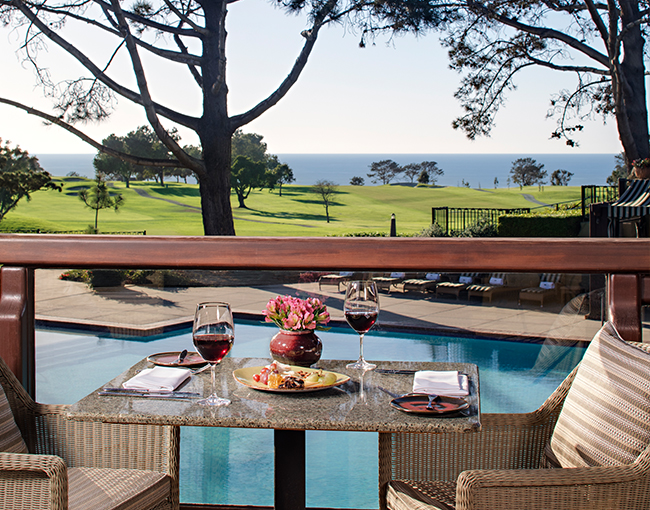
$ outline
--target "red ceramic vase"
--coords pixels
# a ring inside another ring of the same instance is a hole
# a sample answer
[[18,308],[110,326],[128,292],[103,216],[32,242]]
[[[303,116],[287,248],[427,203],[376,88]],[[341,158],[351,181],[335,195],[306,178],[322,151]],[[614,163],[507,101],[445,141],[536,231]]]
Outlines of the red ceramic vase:
[[280,330],[272,339],[270,343],[270,352],[273,359],[286,364],[308,367],[315,363],[320,359],[322,350],[322,343],[314,331],[292,331]]

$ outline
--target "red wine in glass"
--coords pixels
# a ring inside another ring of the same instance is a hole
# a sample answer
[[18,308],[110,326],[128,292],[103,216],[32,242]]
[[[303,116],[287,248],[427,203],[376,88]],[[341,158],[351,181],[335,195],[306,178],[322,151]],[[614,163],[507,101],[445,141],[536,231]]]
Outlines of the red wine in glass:
[[378,312],[356,312],[346,311],[345,316],[346,320],[352,329],[353,329],[359,334],[368,332],[376,322],[378,316]]
[[211,365],[211,373],[212,393],[207,398],[197,401],[202,405],[221,406],[230,404],[230,400],[219,397],[216,393],[215,367],[231,350],[234,340],[234,325],[230,305],[226,303],[215,302],[213,303],[200,303],[197,307],[193,327],[193,342],[199,353]]
[[359,334],[360,348],[360,353],[359,358],[356,362],[346,365],[347,368],[356,369],[365,371],[375,369],[376,365],[367,362],[363,356],[363,340],[364,336],[373,326],[377,319],[379,311],[379,304],[376,283],[372,281],[352,281],[348,282],[344,304],[344,315],[349,325]]
[[193,335],[193,340],[194,344],[202,358],[213,363],[218,363],[228,354],[232,347],[234,340],[234,334],[221,334],[209,333],[207,334],[197,334]]

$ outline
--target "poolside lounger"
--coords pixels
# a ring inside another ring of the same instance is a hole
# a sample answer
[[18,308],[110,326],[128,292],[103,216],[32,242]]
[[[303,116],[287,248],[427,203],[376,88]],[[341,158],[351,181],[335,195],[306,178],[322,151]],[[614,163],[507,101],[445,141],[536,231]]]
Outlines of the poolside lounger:
[[0,359],[0,508],[80,510],[93,509],[137,509],[174,510],[179,508],[179,427],[74,422],[66,419],[68,405],[47,405],[34,402],[2,359]]
[[403,281],[403,292],[414,291],[426,293],[435,291],[437,284],[441,281],[442,277],[441,273],[427,273],[424,278],[418,278],[408,279]]
[[319,286],[319,290],[321,290],[323,285],[337,286],[337,291],[341,292],[340,285],[344,284],[352,278],[354,272],[341,272],[338,274],[329,274],[320,276],[318,282]]
[[516,294],[519,288],[509,285],[508,278],[508,274],[504,273],[492,273],[487,279],[485,283],[479,284],[474,284],[467,287],[468,300],[474,297],[479,297],[492,302],[492,298],[499,295]]
[[474,284],[479,273],[462,273],[456,282],[441,282],[436,287],[436,296],[445,295],[452,295],[459,299],[461,293],[465,291],[470,285]]
[[565,509],[580,510],[646,510],[650,505],[650,408],[646,405],[650,398],[650,346],[646,344],[631,344],[622,340],[611,323],[607,323],[594,337],[580,363],[539,409],[531,413],[513,414],[481,414],[481,432],[431,434],[379,433],[379,497],[381,510],[467,510],[476,508],[530,510]]
[[546,273],[541,275],[540,282],[537,287],[531,287],[522,289],[519,294],[519,303],[520,305],[522,300],[539,301],[540,303],[540,307],[543,307],[544,299],[557,298],[560,292],[560,286],[563,274],[554,274]]
[[393,272],[388,276],[373,277],[373,281],[376,283],[378,291],[385,291],[390,293],[391,287],[396,285],[404,280],[407,275],[403,272]]

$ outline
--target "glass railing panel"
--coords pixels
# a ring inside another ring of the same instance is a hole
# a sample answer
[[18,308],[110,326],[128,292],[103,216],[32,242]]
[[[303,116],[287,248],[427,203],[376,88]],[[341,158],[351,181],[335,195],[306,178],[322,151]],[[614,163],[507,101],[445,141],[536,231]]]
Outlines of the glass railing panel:
[[[49,403],[72,403],[152,353],[193,349],[189,325],[197,302],[222,299],[231,303],[236,314],[235,341],[231,357],[269,357],[269,343],[278,328],[264,322],[261,314],[269,299],[286,294],[301,297],[320,297],[332,314],[332,330],[317,333],[323,342],[323,358],[357,359],[359,337],[346,325],[342,313],[346,278],[322,278],[326,275],[340,275],[341,271],[186,271],[98,272],[89,279],[87,273],[49,269],[36,271],[37,357],[37,400]],[[539,289],[542,274],[472,274],[467,286],[458,292],[437,291],[444,283],[460,283],[461,274],[441,274],[438,280],[425,272],[400,275],[381,291],[379,321],[365,338],[364,355],[372,361],[417,360],[469,362],[480,366],[482,412],[526,412],[535,410],[581,359],[586,343],[600,327],[603,317],[603,275],[561,275],[545,293],[533,290],[526,295],[524,289]],[[272,505],[273,467],[273,432],[266,430],[183,428],[181,448],[181,498],[182,502],[245,505]],[[377,508],[377,436],[370,433],[312,432],[307,433],[307,507]],[[354,272],[353,278],[391,277],[389,272]],[[346,487],[345,491],[327,490],[332,487]]]

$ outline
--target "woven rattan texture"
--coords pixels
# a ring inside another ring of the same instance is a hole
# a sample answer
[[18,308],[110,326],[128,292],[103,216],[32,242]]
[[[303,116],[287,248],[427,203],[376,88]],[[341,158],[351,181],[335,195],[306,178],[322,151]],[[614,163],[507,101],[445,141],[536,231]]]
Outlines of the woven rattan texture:
[[[123,469],[155,473],[150,482],[157,487],[150,491],[141,489],[144,501],[127,503],[132,506],[109,506],[105,508],[177,509],[179,505],[178,477],[179,473],[179,427],[174,427],[74,422],[66,418],[67,406],[38,404],[34,402],[7,367],[0,358],[0,382],[5,392],[17,425],[29,450],[30,454],[0,453],[0,510],[21,508],[38,509],[68,509],[68,468]],[[83,498],[77,508],[104,508],[94,504],[89,505]],[[164,475],[164,493],[161,498],[160,474]]]
[[[455,510],[503,509],[532,510],[567,509],[578,510],[647,510],[650,506],[650,447],[646,446],[632,465],[605,467],[589,467],[566,469],[543,469],[544,449],[550,438],[578,369],[576,368],[537,411],[524,414],[482,414],[482,432],[462,434],[379,434],[380,508],[404,508],[393,493],[388,497],[388,481],[393,480],[407,481],[411,488],[430,481],[456,483]],[[421,502],[411,508],[434,510],[438,508]],[[408,501],[410,491],[402,491],[399,501]],[[400,486],[392,484],[391,492],[400,491]],[[640,346],[646,351],[650,350],[649,346]]]

